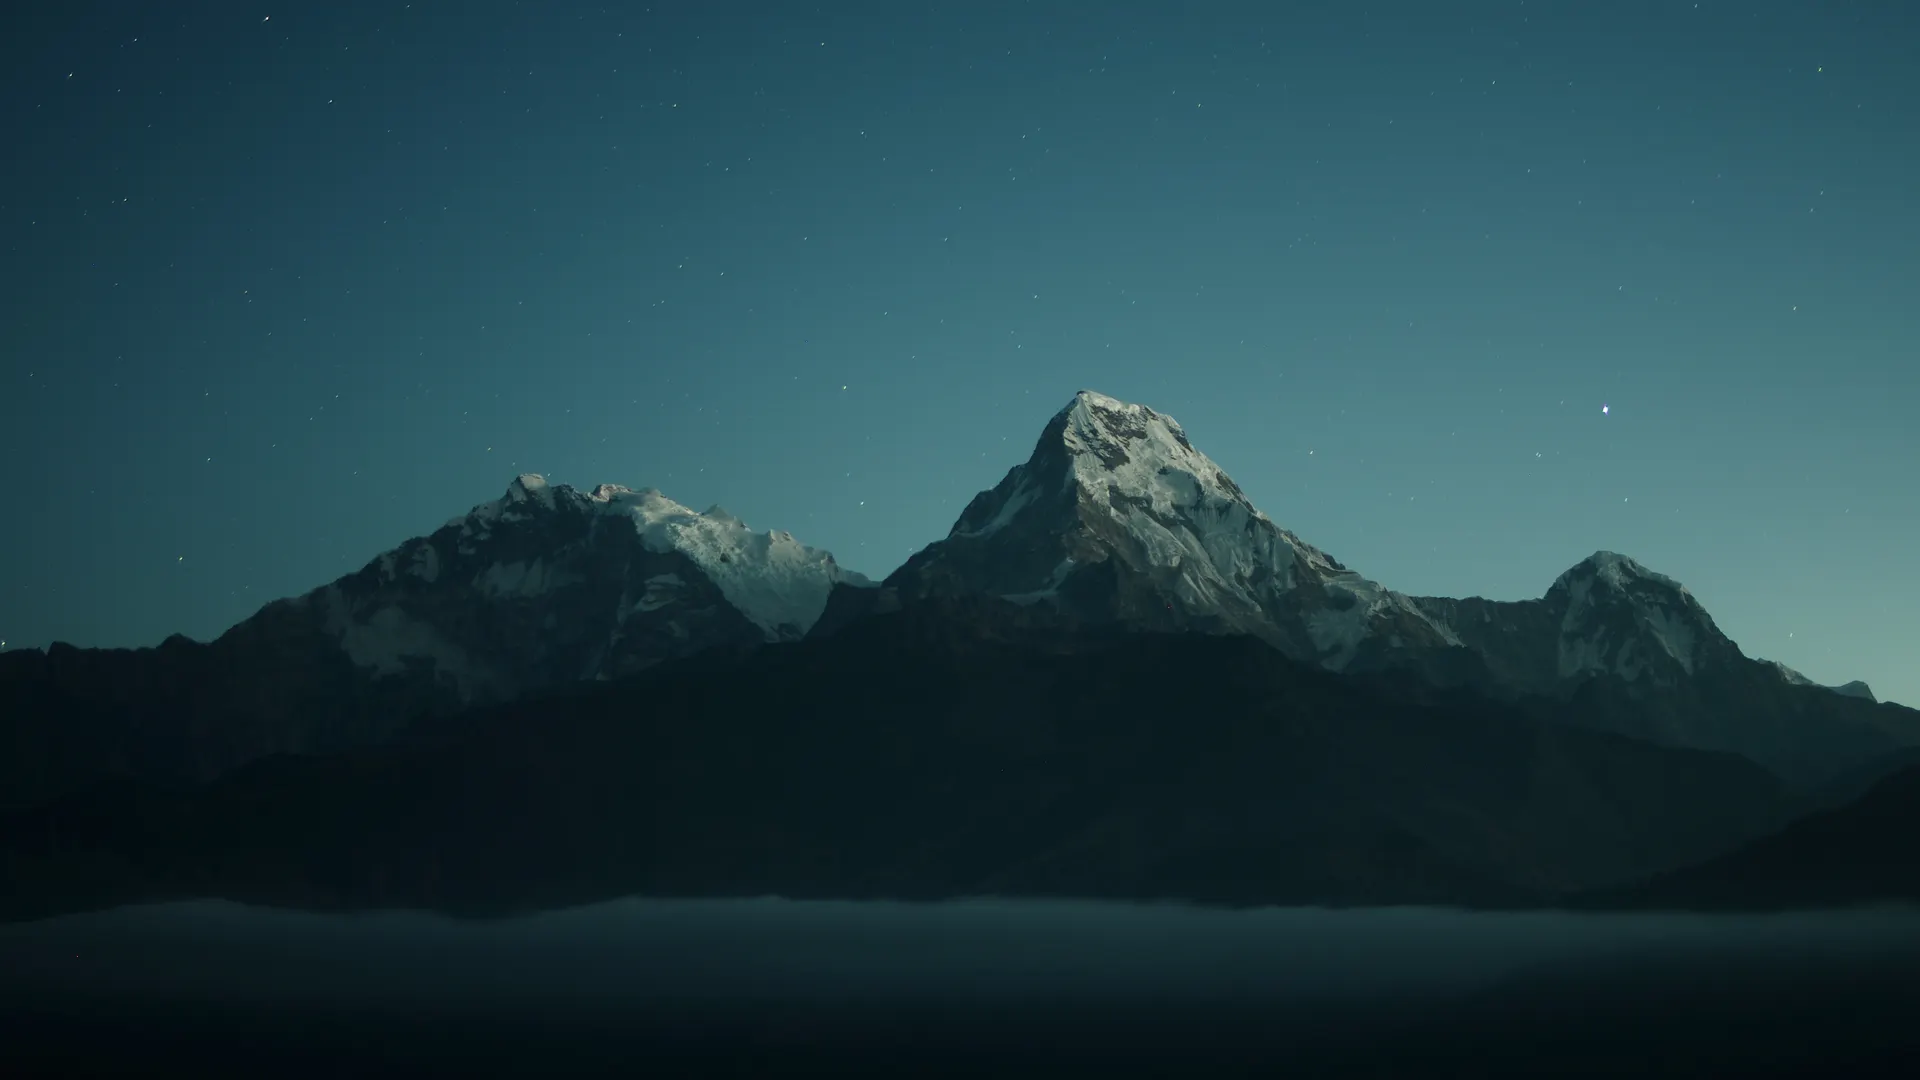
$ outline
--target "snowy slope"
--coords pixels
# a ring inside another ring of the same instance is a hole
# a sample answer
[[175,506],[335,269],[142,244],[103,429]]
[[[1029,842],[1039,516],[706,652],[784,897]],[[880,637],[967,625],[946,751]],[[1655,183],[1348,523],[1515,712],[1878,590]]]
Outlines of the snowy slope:
[[1028,461],[1010,471],[998,486],[975,497],[946,538],[917,554],[886,582],[906,595],[985,593],[1019,601],[1054,603],[1092,621],[1114,621],[1147,629],[1190,629],[1258,634],[1290,653],[1338,669],[1354,663],[1373,642],[1400,649],[1456,645],[1446,630],[1404,597],[1348,569],[1255,509],[1226,473],[1192,445],[1179,423],[1144,406],[1083,390],[1048,424]]
[[1685,586],[1618,553],[1598,551],[1560,575],[1541,598],[1517,601],[1415,597],[1417,605],[1448,625],[1462,641],[1484,657],[1499,684],[1518,692],[1549,694],[1592,677],[1605,676],[1645,690],[1678,685],[1704,673],[1745,662],[1736,645],[1722,633]]
[[648,549],[660,553],[679,552],[687,557],[718,586],[730,603],[766,632],[770,640],[804,635],[824,609],[829,591],[836,582],[858,585],[871,584],[864,576],[838,567],[830,553],[801,544],[785,531],[756,532],[717,505],[702,514],[694,512],[651,488],[634,491],[603,484],[589,496],[612,514],[627,516]]
[[[1710,673],[1723,674],[1751,663],[1683,584],[1618,553],[1600,550],[1559,575],[1542,598],[1518,601],[1414,597],[1415,602],[1485,658],[1500,681],[1512,689],[1545,694],[1592,676],[1607,676],[1644,690],[1678,686]],[[1817,685],[1786,666],[1766,661],[1777,679],[1796,685]],[[1864,683],[1822,688],[1848,696],[1873,700]]]
[[1563,573],[1540,599],[1520,601],[1408,597],[1356,573],[1260,512],[1219,466],[1194,447],[1180,423],[1149,408],[1083,390],[1048,423],[1029,458],[972,501],[945,538],[917,554],[885,583],[902,596],[988,594],[1024,603],[1048,603],[1085,620],[1145,629],[1251,633],[1332,670],[1397,665],[1525,694],[1554,694],[1598,675],[1650,692],[1747,662],[1684,585],[1618,553],[1599,551]]
[[270,605],[238,630],[261,621],[303,626],[335,641],[356,666],[375,676],[425,673],[466,700],[495,700],[577,680],[609,678],[703,649],[800,638],[818,619],[834,586],[870,587],[868,579],[839,567],[828,552],[806,546],[784,531],[755,531],[718,506],[698,513],[655,490],[604,484],[586,493],[532,474],[516,477],[503,496],[377,557],[362,570],[295,600]]
[[[496,522],[531,519],[566,509],[628,523],[649,552],[684,555],[720,589],[730,603],[766,632],[770,640],[802,634],[821,613],[833,583],[872,584],[863,575],[840,568],[829,552],[806,546],[784,531],[756,532],[717,504],[701,514],[668,498],[657,489],[601,484],[585,494],[563,484],[557,488],[537,474],[518,476],[501,499],[480,505],[448,525],[459,530],[461,549],[474,551],[491,536]],[[525,582],[517,567],[497,567],[485,573],[506,574]],[[539,591],[539,583],[522,583],[519,591]]]
[[1562,609],[1556,675],[1564,679],[1595,672],[1610,673],[1630,682],[1646,674],[1691,675],[1716,654],[1738,653],[1687,589],[1670,577],[1649,570],[1629,557],[1601,550],[1567,571],[1549,588],[1548,601]]
[[1778,661],[1763,661],[1772,668],[1787,682],[1793,685],[1817,687],[1847,696],[1873,702],[1877,700],[1869,685],[1863,681],[1855,680],[1836,686],[1818,683],[1796,670]]

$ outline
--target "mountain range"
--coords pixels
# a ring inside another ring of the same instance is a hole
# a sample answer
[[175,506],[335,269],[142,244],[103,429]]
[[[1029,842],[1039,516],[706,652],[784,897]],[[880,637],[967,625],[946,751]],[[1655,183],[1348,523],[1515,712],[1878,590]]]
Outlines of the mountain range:
[[1920,713],[1744,655],[1683,585],[1620,554],[1595,552],[1530,601],[1412,597],[1365,577],[1266,517],[1169,416],[1084,390],[1046,424],[1031,456],[968,505],[949,532],[876,584],[784,532],[755,532],[718,506],[698,513],[649,488],[576,489],[521,475],[503,495],[305,595],[272,603],[210,643],[175,637],[150,650],[45,649],[0,653],[0,848],[16,915],[155,896],[228,895],[317,904],[395,903],[504,910],[629,892],[932,895],[978,892],[1200,897],[1238,902],[1539,904],[1685,870],[1868,791],[1920,748]]

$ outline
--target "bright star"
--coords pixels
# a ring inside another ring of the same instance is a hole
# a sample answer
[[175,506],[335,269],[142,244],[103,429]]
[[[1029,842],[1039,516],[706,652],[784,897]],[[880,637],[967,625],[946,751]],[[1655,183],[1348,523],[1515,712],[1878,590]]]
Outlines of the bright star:
[[1602,410],[1603,414],[1609,414],[1610,410],[1609,406],[1603,403]]

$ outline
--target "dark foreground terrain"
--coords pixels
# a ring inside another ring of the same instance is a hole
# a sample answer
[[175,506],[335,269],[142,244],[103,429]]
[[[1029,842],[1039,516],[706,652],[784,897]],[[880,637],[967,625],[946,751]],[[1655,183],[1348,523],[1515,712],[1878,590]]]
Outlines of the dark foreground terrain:
[[1542,722],[1521,707],[1404,680],[1339,676],[1300,666],[1250,638],[1129,634],[1109,640],[1010,640],[954,611],[919,608],[866,620],[832,637],[685,662],[657,673],[431,723],[387,747],[261,760],[196,789],[115,781],[5,819],[0,907],[10,919],[162,898],[220,897],[314,909],[402,906],[471,913],[524,911],[627,895],[929,898],[980,894],[1195,900],[1239,904],[1531,906],[1702,861],[1780,828],[1803,808],[1775,777],[1745,759]]
[[1628,888],[1603,890],[1580,900],[1584,906],[1705,911],[1809,910],[1887,901],[1920,901],[1920,858],[1915,857],[1914,839],[1920,831],[1920,766],[1908,765],[1880,781],[1857,801],[1795,821],[1785,829],[1701,864],[1663,873]]

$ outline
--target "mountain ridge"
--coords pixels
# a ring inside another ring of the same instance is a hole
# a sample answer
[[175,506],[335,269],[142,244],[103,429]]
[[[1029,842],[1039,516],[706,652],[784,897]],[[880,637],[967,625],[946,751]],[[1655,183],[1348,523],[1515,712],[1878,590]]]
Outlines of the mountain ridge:
[[1809,910],[1882,903],[1920,903],[1920,867],[1905,854],[1920,823],[1920,764],[1905,763],[1848,803],[1808,815],[1775,832],[1701,863],[1660,873],[1636,885],[1598,891],[1573,899],[1580,906],[1613,909],[1720,911]]
[[1920,713],[1875,703],[1864,687],[1819,688],[1786,667],[1746,658],[1681,584],[1618,553],[1596,552],[1559,575],[1540,598],[1516,601],[1407,596],[1362,575],[1266,516],[1171,416],[1086,390],[1049,418],[1028,458],[970,501],[945,537],[927,545],[877,585],[782,531],[755,532],[718,505],[699,514],[652,488],[602,484],[585,491],[523,473],[501,495],[301,596],[274,601],[206,645],[172,639],[153,651],[17,650],[0,655],[0,728],[13,752],[0,769],[0,805],[32,802],[101,772],[142,771],[169,782],[201,782],[263,753],[325,752],[391,738],[418,716],[449,714],[586,681],[612,680],[708,650],[732,653],[841,631],[859,620],[936,599],[981,596],[1006,601],[995,616],[1031,642],[1036,627],[1250,635],[1296,660],[1338,672],[1407,671],[1420,680],[1529,704],[1541,717],[1683,746],[1739,752],[1802,784],[1818,785],[1920,739]]
[[[1251,634],[1293,658],[1337,671],[1411,670],[1435,684],[1469,686],[1503,698],[1580,698],[1580,723],[1677,745],[1742,752],[1799,782],[1814,784],[1902,744],[1920,743],[1920,712],[1876,713],[1837,701],[1807,708],[1782,682],[1807,682],[1785,668],[1748,659],[1684,586],[1622,554],[1601,550],[1575,563],[1534,600],[1508,601],[1408,596],[1364,577],[1271,519],[1165,414],[1083,390],[1045,426],[1029,458],[971,501],[946,538],[928,545],[882,582],[887,604],[970,592],[1059,607],[1085,623],[1107,622],[1132,630]],[[1749,713],[1770,713],[1769,727],[1743,726]],[[1831,739],[1806,733],[1830,728]]]
[[1681,583],[1607,550],[1583,558],[1528,601],[1410,597],[1363,576],[1271,519],[1165,415],[1085,390],[1048,421],[1028,458],[971,501],[950,530],[877,584],[782,531],[755,532],[718,505],[700,514],[651,488],[575,488],[523,473],[501,495],[301,596],[272,602],[208,644],[173,636],[152,650],[21,649],[0,658],[0,892],[15,914],[197,894],[322,906],[407,905],[522,910],[616,893],[939,897],[980,893],[1198,899],[1234,903],[1438,903],[1530,907],[1709,861],[1870,786],[1920,749],[1920,715],[1743,655]]
[[1092,896],[1229,903],[1456,903],[1498,907],[1543,904],[1566,892],[1688,863],[1779,827],[1798,807],[1780,779],[1738,756],[1658,746],[1616,735],[1536,723],[1519,709],[1380,675],[1339,674],[1288,660],[1250,636],[1081,632],[1037,625],[1023,638],[995,600],[961,596],[862,619],[840,633],[730,655],[709,651],[631,675],[418,725],[408,738],[331,754],[262,758],[204,786],[169,789],[119,782],[0,818],[0,915],[31,918],[81,906],[200,896],[313,908],[417,907],[497,915],[629,894],[944,898],[963,895]]

